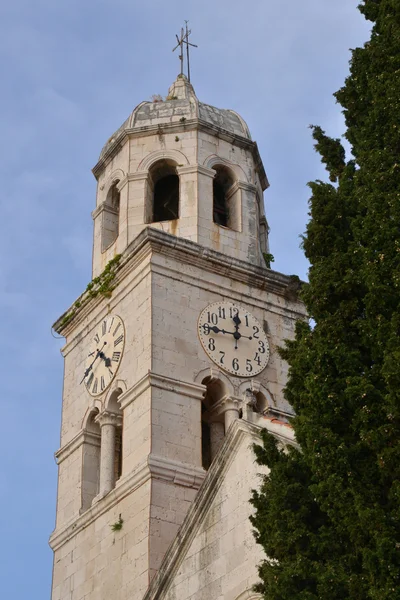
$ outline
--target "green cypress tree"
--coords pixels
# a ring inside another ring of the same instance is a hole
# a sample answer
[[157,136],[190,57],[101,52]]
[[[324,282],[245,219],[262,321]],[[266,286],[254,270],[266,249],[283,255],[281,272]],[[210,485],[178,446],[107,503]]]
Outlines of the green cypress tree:
[[329,173],[330,184],[321,181],[311,182],[310,219],[303,241],[304,251],[310,262],[309,283],[303,287],[302,296],[313,323],[298,323],[294,341],[288,341],[280,353],[289,362],[289,377],[285,393],[296,412],[293,425],[299,447],[283,452],[268,433],[263,434],[263,445],[255,448],[258,462],[271,470],[252,500],[256,510],[252,519],[258,541],[263,547],[268,558],[260,565],[260,590],[266,600],[368,600],[400,599],[400,0],[364,0],[358,8],[373,24],[370,40],[363,47],[353,50],[349,78],[335,96],[344,109],[347,139],[351,145],[353,158],[347,161],[340,140],[328,138],[319,127],[312,127],[316,148]]

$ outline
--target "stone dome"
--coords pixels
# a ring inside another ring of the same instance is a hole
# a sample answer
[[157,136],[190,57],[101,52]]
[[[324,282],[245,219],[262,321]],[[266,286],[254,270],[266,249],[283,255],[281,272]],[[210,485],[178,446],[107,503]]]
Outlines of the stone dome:
[[184,75],[180,75],[169,89],[168,95],[165,100],[155,98],[153,101],[146,101],[139,104],[121,126],[109,139],[101,151],[100,158],[101,160],[128,131],[144,131],[149,127],[171,124],[182,125],[189,121],[195,120],[213,127],[220,132],[225,132],[232,135],[251,140],[251,136],[247,124],[235,111],[227,109],[220,109],[203,103],[198,100],[192,86]]

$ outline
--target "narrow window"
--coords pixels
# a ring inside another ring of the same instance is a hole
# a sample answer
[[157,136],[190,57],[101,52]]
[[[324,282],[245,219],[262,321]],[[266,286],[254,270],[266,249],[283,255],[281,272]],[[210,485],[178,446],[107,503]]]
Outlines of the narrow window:
[[116,481],[121,477],[122,473],[122,427],[117,427],[115,433],[116,437],[115,442],[115,448],[114,467],[115,479]]
[[207,386],[207,390],[202,405],[201,425],[202,445],[202,466],[207,471],[218,452],[218,451],[224,439],[225,433],[224,422],[224,415],[217,412],[216,407],[222,398],[226,396],[226,391],[222,382],[218,380],[210,381],[209,376],[201,382]]
[[238,193],[231,193],[235,182],[230,170],[223,166],[215,166],[213,170],[217,171],[213,181],[213,222],[221,226],[238,230],[238,222],[239,198]]
[[92,412],[88,419],[84,434],[84,442],[82,448],[82,471],[81,494],[81,510],[84,511],[90,508],[93,500],[99,492],[100,466],[100,458],[101,436],[100,427],[95,421],[98,412],[97,410]]
[[156,183],[154,191],[154,222],[157,222],[176,219],[178,218],[179,202],[179,178],[175,173],[164,177]]
[[103,216],[102,247],[102,251],[104,251],[115,242],[119,234],[119,224],[120,202],[120,193],[118,189],[118,185],[119,181],[115,181],[108,192],[104,206]]
[[148,212],[147,222],[157,222],[174,220],[179,218],[179,177],[176,171],[176,166],[168,161],[160,161],[154,165],[150,171],[149,191],[151,208]]
[[221,225],[227,227],[228,225],[228,216],[229,218],[228,207],[225,192],[223,187],[219,179],[218,180],[214,179],[213,184],[213,220],[216,224]]
[[202,416],[201,431],[202,439],[201,437],[202,445],[202,466],[206,471],[210,467],[212,459],[211,458],[211,446],[210,427],[208,422],[204,418],[204,414],[207,410],[204,404],[202,402]]

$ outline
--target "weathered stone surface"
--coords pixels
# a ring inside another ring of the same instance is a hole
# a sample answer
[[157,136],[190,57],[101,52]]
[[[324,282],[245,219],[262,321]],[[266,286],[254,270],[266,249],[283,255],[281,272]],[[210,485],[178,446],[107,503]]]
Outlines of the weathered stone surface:
[[[140,105],[108,144],[95,170],[98,179],[97,202],[94,217],[93,275],[97,276],[117,253],[121,255],[110,298],[100,294],[70,309],[71,319],[60,318],[54,327],[66,337],[61,444],[57,456],[59,471],[56,527],[49,541],[55,553],[52,600],[121,600],[165,598],[169,600],[251,599],[260,553],[254,544],[248,519],[250,490],[257,485],[257,469],[250,449],[260,427],[266,427],[285,444],[294,442],[287,420],[292,411],[282,395],[288,368],[275,350],[293,335],[296,320],[305,316],[303,305],[298,300],[290,278],[266,268],[262,253],[268,250],[267,228],[262,199],[266,178],[246,125],[237,114],[200,104],[187,81],[178,79],[170,89],[170,96],[178,99]],[[216,301],[232,301],[252,313],[264,327],[272,353],[266,369],[254,378],[236,377],[219,370],[204,351],[198,337],[198,319],[203,308]],[[125,326],[125,349],[117,375],[103,395],[91,397],[82,382],[89,345],[100,323],[109,313],[120,316]],[[147,223],[151,166],[161,159],[175,165],[180,187],[180,218],[170,221]],[[229,229],[213,222],[213,178],[218,164],[229,169],[235,181],[229,192],[230,207],[236,213]],[[202,465],[202,416],[209,383],[217,381],[220,391],[218,419],[211,426],[212,465],[207,472]],[[110,187],[117,184],[120,195],[118,238],[103,252],[105,204]],[[116,428],[122,426],[122,476],[115,482]]]

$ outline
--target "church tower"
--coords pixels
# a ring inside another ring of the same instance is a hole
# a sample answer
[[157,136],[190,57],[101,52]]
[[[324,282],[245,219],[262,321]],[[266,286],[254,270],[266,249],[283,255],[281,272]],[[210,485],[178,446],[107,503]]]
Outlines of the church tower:
[[62,352],[65,362],[60,450],[56,454],[59,469],[56,526],[49,541],[54,553],[52,600],[223,599],[251,598],[261,554],[253,539],[248,518],[250,489],[257,486],[257,470],[251,448],[261,427],[266,427],[284,443],[294,443],[288,420],[293,412],[283,396],[287,367],[276,351],[285,338],[293,337],[295,321],[306,316],[291,278],[269,269],[268,226],[264,211],[263,192],[269,185],[258,150],[243,119],[232,110],[222,110],[200,102],[187,78],[181,74],[170,88],[166,99],[140,103],[105,145],[93,170],[98,185],[94,212],[93,279],[81,296],[53,326],[67,340]]

